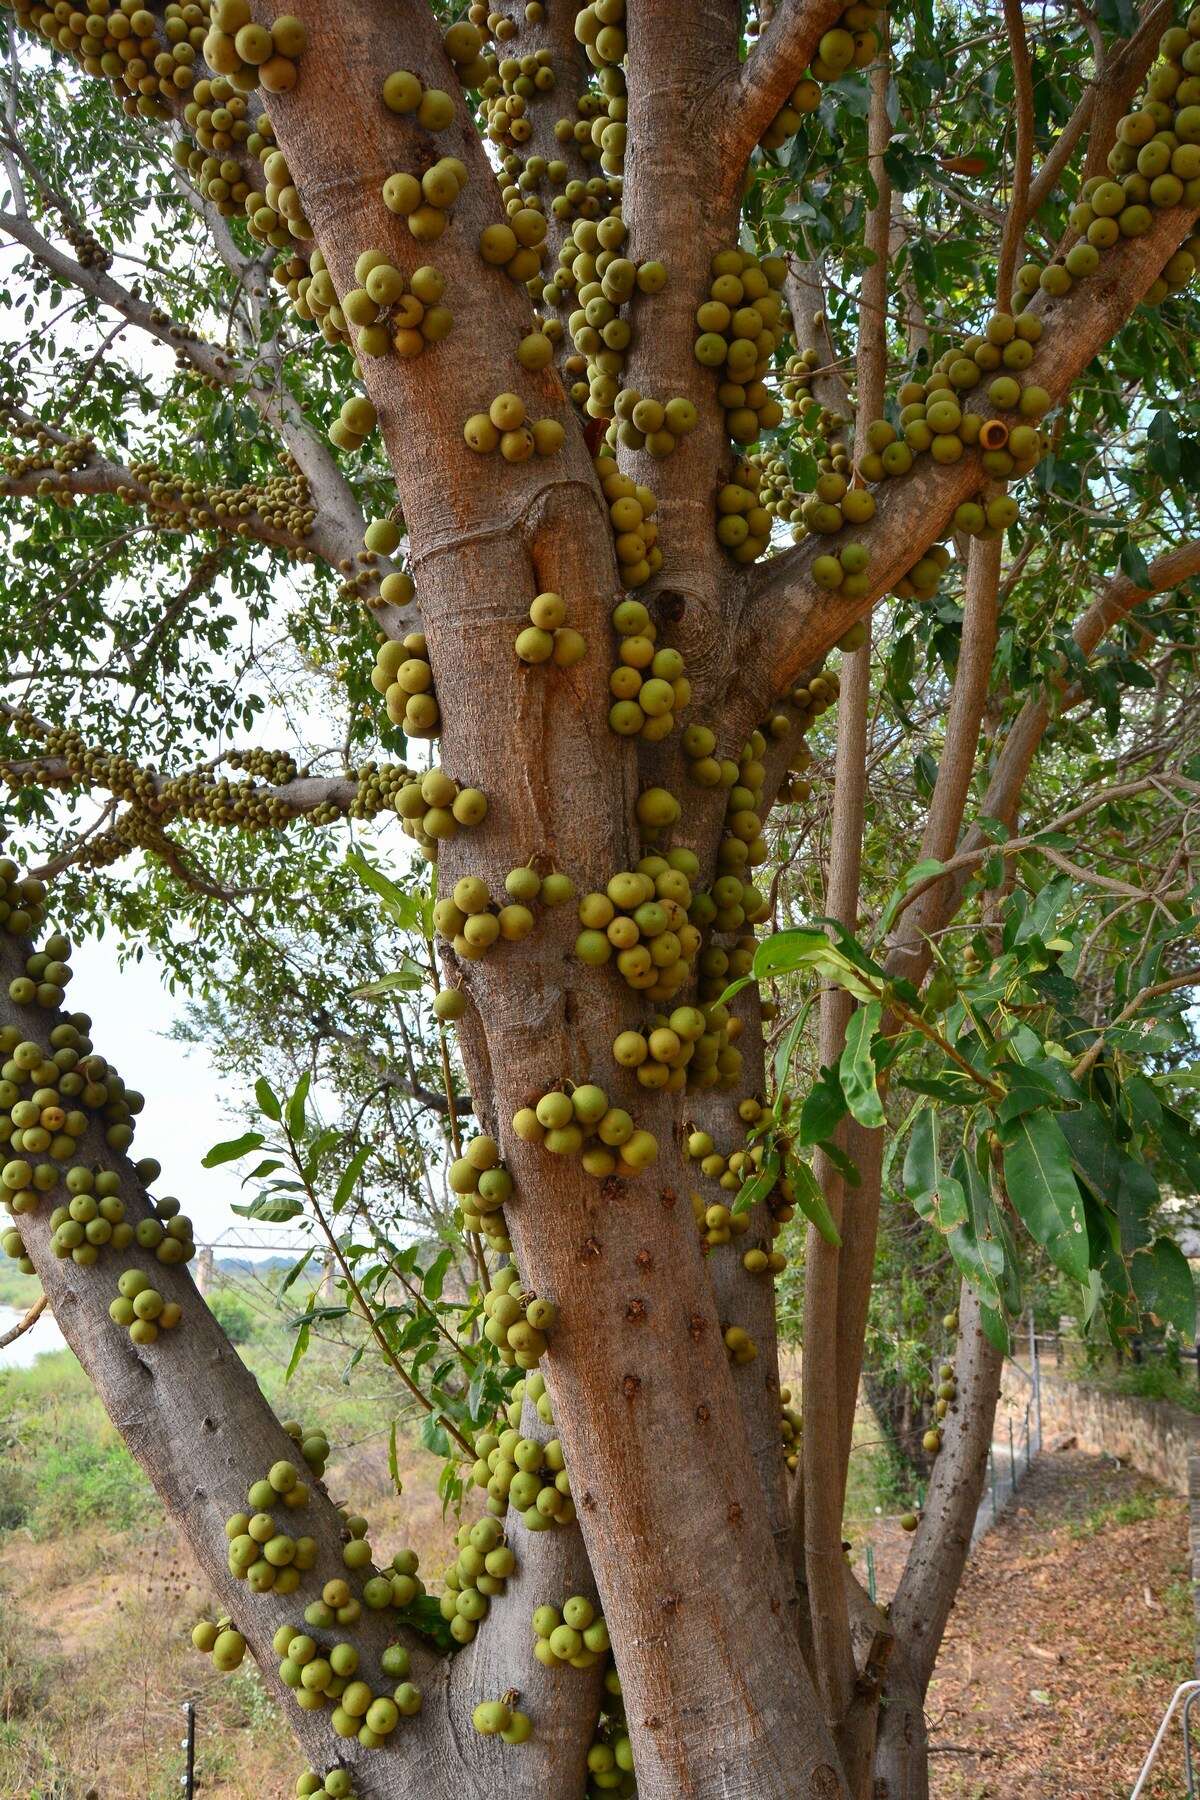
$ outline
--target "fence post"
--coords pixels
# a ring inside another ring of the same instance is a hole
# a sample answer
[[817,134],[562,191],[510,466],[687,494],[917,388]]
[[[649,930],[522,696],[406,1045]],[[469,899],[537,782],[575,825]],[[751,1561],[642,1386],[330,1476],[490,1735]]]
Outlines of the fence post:
[[1017,1468],[1015,1456],[1014,1430],[1012,1416],[1010,1411],[1008,1422],[1010,1458],[1010,1495],[1015,1496],[1017,1481]]
[[1193,1651],[1195,1672],[1200,1679],[1200,1453],[1194,1453],[1188,1459],[1189,1512],[1189,1532],[1193,1597],[1194,1637]]
[[1031,1306],[1030,1313],[1030,1335],[1031,1369],[1033,1385],[1034,1418],[1037,1437],[1037,1447],[1039,1455],[1042,1447],[1042,1418],[1040,1380],[1040,1359],[1033,1310]]
[[989,1445],[988,1456],[988,1465],[992,1502],[993,1522],[994,1524],[997,1514],[996,1475],[994,1453],[994,1445]]
[[186,1717],[186,1735],[182,1745],[186,1754],[185,1772],[181,1779],[181,1786],[186,1800],[194,1800],[195,1792],[195,1704],[189,1700],[183,1707]]

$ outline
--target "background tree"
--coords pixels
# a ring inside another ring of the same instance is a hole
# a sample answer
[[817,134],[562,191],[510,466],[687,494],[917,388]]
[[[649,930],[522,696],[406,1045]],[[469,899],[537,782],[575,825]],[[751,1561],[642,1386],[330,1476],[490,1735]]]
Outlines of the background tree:
[[[58,1320],[270,1680],[306,1594],[230,1571],[225,1527],[269,1466],[296,1454],[161,1237],[188,1248],[125,1154],[136,1110],[83,1017],[58,1021],[64,946],[33,949],[47,875],[77,929],[113,921],[196,986],[234,1069],[264,1036],[258,1129],[216,1154],[260,1153],[258,1217],[308,1218],[338,1262],[345,1310],[423,1410],[453,1499],[475,1449],[515,1562],[470,1598],[439,1626],[406,1569],[347,1604],[371,1722],[320,1688],[275,1689],[319,1769],[344,1760],[364,1796],[634,1790],[648,1796],[924,1793],[923,1696],[968,1547],[1026,1233],[1075,1285],[1097,1329],[1193,1325],[1191,1277],[1157,1221],[1159,1182],[1194,1184],[1200,1158],[1169,1092],[1190,965],[1194,522],[1194,219],[1200,207],[1200,15],[985,12],[783,3],[761,16],[646,1],[449,16],[372,0],[293,15],[244,1],[13,7],[3,140],[12,248],[4,490],[16,506],[5,632],[9,784],[21,841],[47,845],[38,877],[5,869],[10,1248],[41,1275]],[[886,1166],[964,1277],[929,1500],[888,1618],[848,1578],[840,1524],[884,1179],[888,1097],[897,1131]],[[172,1332],[107,1317],[119,1265],[40,1201],[66,1164],[118,1187],[130,1261],[180,1315]],[[804,1216],[802,1452],[783,1457],[773,1291],[777,1229]],[[531,1609],[574,1593],[601,1604],[620,1679],[531,1655]],[[438,869],[438,888],[339,861],[323,828],[401,815]],[[488,1430],[502,1405],[532,1444],[553,1430],[570,1474],[567,1504],[505,1505],[516,1470]],[[433,1107],[466,1240],[419,1270],[405,1221],[451,1233],[420,1173],[437,1140],[410,1107]],[[302,1561],[328,1579],[366,1556],[314,1478]],[[463,1093],[442,1030],[450,1019],[482,1139],[459,1157]],[[313,1074],[334,1067],[344,1117],[323,1128],[308,1098]],[[388,1702],[397,1632],[422,1699]],[[286,720],[288,749],[243,748],[267,709]],[[383,761],[440,732],[436,773]],[[1030,771],[1044,739],[1073,750],[1039,791]],[[496,1321],[510,1254],[527,1320]],[[840,687],[828,800],[819,723]],[[457,1256],[467,1299],[446,1305],[441,1282]],[[864,622],[889,595],[874,652]]]

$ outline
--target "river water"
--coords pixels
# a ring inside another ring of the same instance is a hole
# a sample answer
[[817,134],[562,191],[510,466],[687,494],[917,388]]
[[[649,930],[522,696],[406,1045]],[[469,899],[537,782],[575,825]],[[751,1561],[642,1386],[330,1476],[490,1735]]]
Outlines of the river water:
[[[29,1367],[40,1354],[65,1348],[65,1342],[52,1316],[46,1311],[32,1328],[13,1343],[0,1349],[0,1368]],[[18,1310],[0,1305],[0,1337],[23,1316]]]

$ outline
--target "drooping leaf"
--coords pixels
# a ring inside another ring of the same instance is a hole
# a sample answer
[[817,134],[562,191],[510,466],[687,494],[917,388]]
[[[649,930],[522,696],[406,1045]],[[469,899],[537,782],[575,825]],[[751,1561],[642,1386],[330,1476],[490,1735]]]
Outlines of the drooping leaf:
[[1024,1114],[1005,1128],[1002,1138],[1005,1182],[1012,1205],[1034,1238],[1063,1272],[1081,1283],[1088,1273],[1088,1242],[1080,1196],[1066,1139],[1058,1128],[1055,1114],[1046,1112]]
[[287,1103],[286,1116],[287,1127],[293,1139],[297,1141],[301,1140],[305,1134],[307,1122],[306,1105],[311,1083],[311,1071],[305,1070],[298,1079],[296,1086]]
[[1007,1322],[1001,1313],[982,1303],[980,1309],[980,1321],[984,1334],[997,1352],[1002,1356],[1008,1356],[1010,1349],[1010,1335]]
[[1161,1324],[1171,1326],[1188,1340],[1196,1336],[1196,1294],[1191,1268],[1179,1247],[1171,1238],[1159,1236],[1150,1248],[1136,1252],[1129,1263],[1130,1277],[1139,1308],[1152,1316]]
[[310,1340],[310,1325],[306,1322],[299,1327],[288,1364],[285,1373],[285,1381],[290,1381],[303,1357],[307,1352]]
[[802,1105],[796,1139],[799,1145],[805,1146],[826,1141],[846,1113],[847,1103],[840,1082],[832,1070],[824,1067]]
[[858,1123],[869,1129],[881,1128],[886,1122],[886,1114],[878,1091],[875,1065],[872,1054],[872,1040],[879,1026],[882,1009],[880,1001],[873,1001],[853,1012],[847,1026],[845,1043],[839,1063],[839,1079],[849,1110]]
[[787,1173],[792,1182],[796,1204],[827,1243],[839,1248],[842,1241],[820,1187],[810,1166],[800,1158],[788,1158]]
[[332,1209],[335,1215],[342,1210],[352,1195],[366,1165],[374,1152],[374,1145],[367,1144],[358,1147],[340,1178],[333,1198]]
[[258,1222],[275,1223],[285,1223],[302,1215],[305,1210],[304,1204],[298,1200],[282,1194],[265,1193],[246,1206],[231,1203],[231,1210],[239,1215]]
[[434,1302],[441,1298],[446,1274],[454,1260],[453,1247],[447,1246],[437,1256],[426,1271],[422,1281],[422,1292],[427,1300]]
[[259,1077],[255,1085],[256,1097],[261,1111],[274,1123],[280,1122],[282,1114],[281,1105],[270,1084],[265,1077]]
[[735,1217],[744,1214],[772,1191],[778,1179],[781,1164],[778,1153],[772,1148],[763,1158],[762,1166],[742,1183],[731,1209]]

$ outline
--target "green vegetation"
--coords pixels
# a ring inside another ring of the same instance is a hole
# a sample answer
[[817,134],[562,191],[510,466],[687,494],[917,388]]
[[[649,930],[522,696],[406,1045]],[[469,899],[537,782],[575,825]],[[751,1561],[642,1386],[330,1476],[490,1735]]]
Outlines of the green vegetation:
[[1154,1517],[1158,1506],[1157,1497],[1144,1489],[1139,1489],[1126,1500],[1098,1508],[1071,1525],[1071,1536],[1081,1539],[1096,1535],[1111,1527],[1125,1526]]
[[247,1344],[259,1334],[264,1324],[263,1316],[233,1287],[219,1286],[209,1296],[210,1309],[218,1320],[232,1343],[239,1346]]
[[0,1306],[23,1310],[35,1302],[40,1292],[40,1285],[34,1277],[24,1274],[11,1262],[6,1259],[0,1263]]
[[62,1351],[40,1356],[31,1367],[0,1372],[0,1429],[3,1433],[4,1454],[0,1461],[0,1529],[26,1528],[39,1540],[101,1526],[127,1530],[139,1520],[155,1521],[159,1517],[157,1501],[95,1395],[94,1390],[71,1352]]
[[1124,1362],[1117,1368],[1102,1365],[1094,1368],[1082,1367],[1075,1371],[1078,1378],[1112,1393],[1135,1398],[1166,1402],[1200,1414],[1200,1386],[1194,1368],[1177,1367],[1168,1356],[1151,1356],[1140,1363]]

